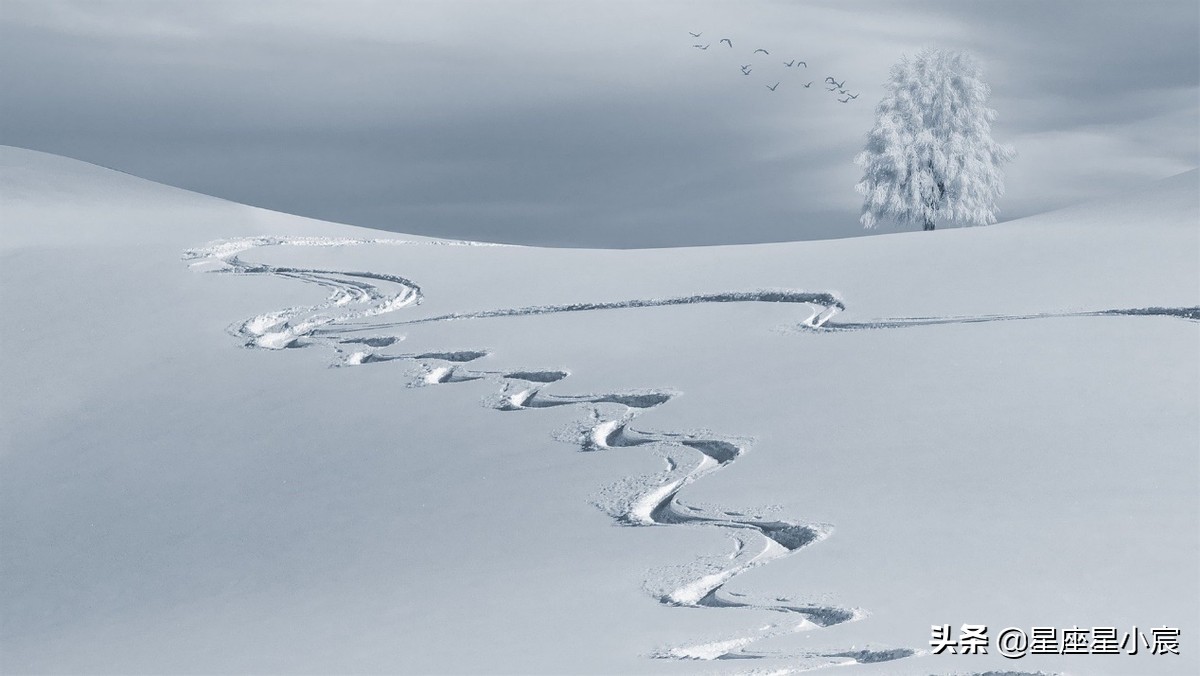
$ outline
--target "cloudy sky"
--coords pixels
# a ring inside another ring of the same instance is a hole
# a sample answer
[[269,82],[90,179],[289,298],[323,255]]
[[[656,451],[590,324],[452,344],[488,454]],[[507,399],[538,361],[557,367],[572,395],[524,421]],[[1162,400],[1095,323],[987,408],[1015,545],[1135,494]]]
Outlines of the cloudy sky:
[[[554,1],[318,2],[5,2],[0,13],[0,143],[67,155],[181,187],[278,210],[403,232],[549,245],[648,246],[789,240],[860,235],[854,154],[862,147],[891,64],[925,46],[967,49],[976,55],[993,90],[994,138],[1018,148],[1001,203],[1001,221],[1129,189],[1200,165],[1200,11],[1195,2],[1062,0],[749,2]],[[842,105],[819,84],[829,74],[861,97]],[[804,59],[808,69],[784,67],[790,59]]]

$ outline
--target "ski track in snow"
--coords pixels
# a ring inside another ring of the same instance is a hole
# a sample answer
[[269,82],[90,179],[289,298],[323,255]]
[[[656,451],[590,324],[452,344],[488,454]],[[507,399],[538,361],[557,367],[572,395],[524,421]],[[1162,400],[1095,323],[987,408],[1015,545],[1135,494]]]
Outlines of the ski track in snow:
[[704,559],[648,577],[645,589],[662,604],[685,607],[740,608],[774,611],[795,618],[792,622],[767,625],[744,635],[659,649],[651,657],[682,660],[787,659],[800,664],[788,673],[831,666],[889,661],[921,654],[909,648],[783,654],[748,650],[748,646],[762,639],[832,626],[864,617],[865,611],[830,605],[796,602],[784,597],[754,599],[725,588],[740,573],[792,554],[831,535],[832,526],[773,519],[740,511],[690,505],[679,498],[683,488],[737,460],[752,444],[751,440],[703,432],[640,431],[631,426],[635,418],[672,400],[678,393],[667,389],[585,394],[554,394],[542,390],[569,377],[566,370],[481,370],[466,366],[491,354],[484,349],[414,353],[386,352],[404,339],[394,335],[352,335],[410,324],[540,314],[720,302],[780,302],[807,305],[811,313],[797,325],[801,330],[827,332],[1060,317],[1157,315],[1200,321],[1200,308],[1151,308],[1038,314],[903,318],[841,324],[829,320],[846,307],[835,294],[775,289],[705,294],[682,297],[524,307],[442,315],[406,321],[358,323],[423,301],[418,284],[401,276],[363,271],[341,271],[274,266],[244,261],[239,255],[266,246],[475,245],[467,242],[301,237],[253,237],[220,241],[185,251],[181,258],[204,272],[282,277],[329,289],[326,302],[271,311],[232,325],[228,330],[248,347],[274,350],[322,345],[337,354],[334,366],[353,366],[394,361],[419,364],[422,372],[410,385],[423,386],[489,379],[501,389],[485,403],[498,411],[524,411],[565,406],[587,407],[590,414],[570,439],[583,452],[643,446],[661,456],[666,469],[654,475],[629,477],[601,490],[595,504],[622,525],[647,527],[680,526],[720,528],[735,542],[732,554]]
[[821,332],[871,330],[954,324],[967,324],[992,322],[1077,317],[1134,316],[1159,316],[1200,322],[1200,307],[1166,307],[1152,306],[1143,308],[1114,309],[1087,311],[1073,311],[1021,314],[964,315],[959,316],[891,318],[865,322],[827,322],[814,326],[801,324],[800,329]]

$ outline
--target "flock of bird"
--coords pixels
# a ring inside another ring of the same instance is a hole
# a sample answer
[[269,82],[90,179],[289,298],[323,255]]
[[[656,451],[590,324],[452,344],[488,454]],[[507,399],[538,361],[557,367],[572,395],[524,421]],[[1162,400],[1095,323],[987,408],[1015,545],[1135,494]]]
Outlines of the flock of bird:
[[[858,94],[851,93],[845,86],[845,79],[840,82],[830,75],[823,80],[827,92],[836,93],[839,102],[844,104],[858,98]],[[789,61],[780,61],[785,68],[802,68],[807,69],[808,65],[805,61],[793,58]],[[741,74],[748,77],[755,68],[753,63],[740,65]],[[717,44],[719,49],[723,44],[727,49],[735,49],[731,38],[721,38]],[[697,42],[691,46],[701,51],[706,51],[713,45],[709,43],[701,43]],[[751,56],[762,54],[769,57],[770,53],[767,49],[757,48],[752,52]],[[772,92],[776,92],[782,81],[777,81],[772,84],[763,85]],[[702,32],[689,32],[693,39],[699,39],[703,36]],[[805,88],[811,88],[815,81],[800,84]]]

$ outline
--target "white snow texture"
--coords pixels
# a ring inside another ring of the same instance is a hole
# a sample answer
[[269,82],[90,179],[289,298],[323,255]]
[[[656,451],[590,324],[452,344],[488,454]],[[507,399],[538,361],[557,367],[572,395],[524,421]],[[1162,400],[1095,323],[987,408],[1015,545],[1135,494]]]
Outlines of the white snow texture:
[[[1121,198],[983,228],[783,244],[624,251],[489,246],[386,234],[233,204],[42,153],[0,146],[0,342],[0,571],[0,671],[7,673],[793,673],[836,666],[842,674],[1088,673],[1199,674],[1200,546],[1200,283],[1197,172],[1190,171]],[[929,654],[930,625],[1019,626],[1181,628],[1182,654],[1104,657]]]

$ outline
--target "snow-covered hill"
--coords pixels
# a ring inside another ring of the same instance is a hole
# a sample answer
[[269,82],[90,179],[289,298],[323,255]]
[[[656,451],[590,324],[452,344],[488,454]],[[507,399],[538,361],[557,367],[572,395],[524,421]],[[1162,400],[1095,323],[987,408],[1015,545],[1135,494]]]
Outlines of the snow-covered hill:
[[[989,227],[791,244],[625,251],[543,249],[429,240],[304,219],[209,198],[67,159],[8,147],[0,149],[3,451],[0,459],[0,666],[6,672],[728,673],[847,666],[838,673],[968,673],[1004,670],[1080,673],[1194,673],[1200,669],[1200,461],[1200,211],[1195,170],[1112,200]],[[1028,655],[930,655],[930,625],[987,624],[993,639],[1003,627],[1181,628],[1181,655]]]

